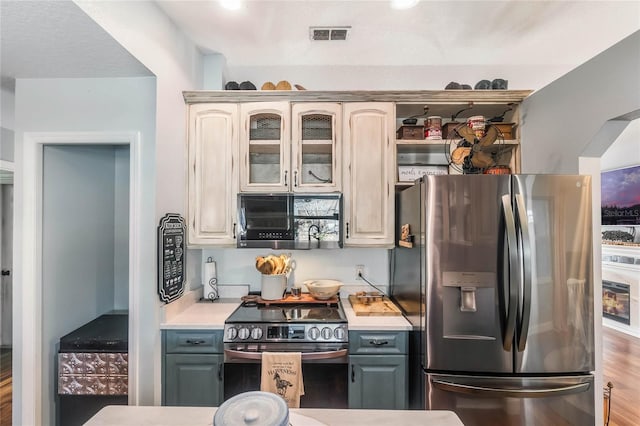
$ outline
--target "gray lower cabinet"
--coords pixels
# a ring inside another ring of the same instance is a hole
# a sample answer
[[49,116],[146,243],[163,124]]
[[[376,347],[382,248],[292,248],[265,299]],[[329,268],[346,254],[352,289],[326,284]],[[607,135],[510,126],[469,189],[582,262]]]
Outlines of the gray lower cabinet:
[[407,332],[366,332],[354,331],[349,334],[350,347],[349,366],[349,408],[366,409],[406,409],[408,405],[408,360],[407,351],[408,347]]
[[222,330],[201,331],[179,330],[167,330],[163,332],[162,397],[162,404],[169,406],[219,406],[223,400],[223,367]]

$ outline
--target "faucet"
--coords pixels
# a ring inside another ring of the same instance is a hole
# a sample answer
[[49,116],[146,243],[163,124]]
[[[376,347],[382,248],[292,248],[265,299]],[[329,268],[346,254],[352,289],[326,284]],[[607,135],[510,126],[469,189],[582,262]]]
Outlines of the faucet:
[[312,228],[314,228],[316,229],[316,233],[312,236],[317,239],[318,243],[318,248],[320,245],[320,238],[319,236],[320,230],[318,226],[318,225],[313,224],[309,226],[308,231],[308,236],[309,246],[311,246],[311,243],[310,245],[312,235],[311,232]]

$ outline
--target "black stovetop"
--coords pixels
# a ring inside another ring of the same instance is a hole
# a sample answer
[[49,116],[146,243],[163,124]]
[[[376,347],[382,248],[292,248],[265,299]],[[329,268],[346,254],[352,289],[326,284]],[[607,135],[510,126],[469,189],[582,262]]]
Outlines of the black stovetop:
[[128,313],[109,313],[100,316],[66,335],[60,339],[60,352],[128,352]]
[[309,304],[305,303],[280,305],[274,304],[265,305],[252,302],[243,302],[227,319],[225,323],[229,324],[238,323],[347,323],[346,315],[340,303],[330,305],[322,304]]

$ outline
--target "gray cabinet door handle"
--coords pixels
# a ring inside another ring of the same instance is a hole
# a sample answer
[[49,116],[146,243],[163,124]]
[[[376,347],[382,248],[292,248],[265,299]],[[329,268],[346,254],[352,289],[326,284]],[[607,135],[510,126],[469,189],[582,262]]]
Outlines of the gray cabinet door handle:
[[379,346],[387,345],[389,342],[385,340],[386,341],[374,340],[370,340],[369,343],[370,345]]
[[187,344],[194,345],[198,345],[205,344],[206,342],[206,341],[201,339],[199,340],[195,340],[187,339],[186,342]]

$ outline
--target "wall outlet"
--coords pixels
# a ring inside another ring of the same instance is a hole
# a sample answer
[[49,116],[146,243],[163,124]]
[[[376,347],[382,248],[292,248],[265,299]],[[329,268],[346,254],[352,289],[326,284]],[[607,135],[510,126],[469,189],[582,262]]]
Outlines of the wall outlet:
[[357,280],[362,280],[361,275],[364,275],[364,265],[356,265],[355,269],[356,279]]

